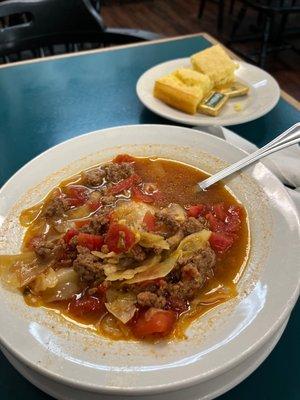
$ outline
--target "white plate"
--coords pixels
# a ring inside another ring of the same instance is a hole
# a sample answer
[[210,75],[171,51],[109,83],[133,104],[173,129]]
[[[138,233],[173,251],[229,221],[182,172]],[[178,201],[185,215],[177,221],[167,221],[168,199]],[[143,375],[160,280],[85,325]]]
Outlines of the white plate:
[[[153,96],[153,89],[155,80],[160,77],[168,74],[178,68],[191,66],[189,57],[166,62],[158,65],[148,70],[139,78],[136,88],[137,94],[140,100],[148,109],[161,116],[170,120],[189,125],[215,125],[226,126],[239,124],[254,120],[268,113],[278,103],[280,96],[280,89],[275,79],[269,74],[263,70],[246,62],[238,61],[239,67],[236,71],[237,80],[250,86],[250,90],[247,96],[230,99],[218,116],[214,117],[198,113],[194,115],[187,114],[173,108],[164,103]],[[241,105],[242,111],[235,111],[234,106],[237,102]]]
[[[294,206],[281,183],[262,164],[257,164],[244,173],[231,179],[227,184],[247,208],[252,235],[252,249],[248,265],[238,284],[239,295],[236,299],[212,310],[192,325],[186,341],[160,344],[152,344],[133,342],[112,342],[71,323],[64,322],[55,314],[40,308],[29,308],[18,293],[13,293],[4,288],[0,288],[0,336],[2,345],[15,357],[27,366],[50,379],[75,388],[113,395],[135,395],[160,393],[185,388],[220,376],[246,360],[271,339],[287,318],[298,296],[299,290],[299,220]],[[118,153],[128,152],[134,155],[163,156],[192,164],[213,173],[225,165],[239,159],[244,155],[242,151],[216,137],[186,128],[157,125],[138,125],[112,128],[77,137],[52,148],[34,159],[15,174],[4,186],[0,192],[0,216],[5,219],[0,231],[0,253],[18,252],[23,231],[18,224],[18,214],[24,208],[36,202],[61,180],[83,168],[108,160]]]
[[[279,340],[286,326],[287,322],[285,322],[276,333],[272,336],[270,340],[258,350],[253,355],[231,370],[215,378],[189,388],[170,393],[143,396],[139,396],[137,400],[170,400],[171,397],[174,400],[211,400],[221,395],[240,383],[240,382],[248,377],[266,358],[271,352]],[[99,394],[73,388],[51,380],[26,366],[22,363],[5,349],[1,347],[1,350],[12,365],[27,379],[33,384],[48,394],[59,400],[99,400]],[[120,396],[105,395],[101,394],[101,400],[120,400]],[[122,396],[122,400],[129,400],[133,397]]]

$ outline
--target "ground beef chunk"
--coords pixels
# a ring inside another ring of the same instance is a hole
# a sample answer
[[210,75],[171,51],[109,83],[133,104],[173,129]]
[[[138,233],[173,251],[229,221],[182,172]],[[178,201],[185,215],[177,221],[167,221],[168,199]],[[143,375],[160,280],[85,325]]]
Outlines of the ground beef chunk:
[[44,216],[47,218],[61,218],[70,207],[66,198],[60,197],[55,197],[50,203],[47,207],[44,212]]
[[116,163],[111,163],[106,165],[102,167],[105,172],[107,181],[110,182],[116,183],[131,176],[134,172],[134,167],[132,163],[128,163],[124,162],[126,163],[114,164]]
[[42,239],[37,241],[36,241],[34,245],[34,250],[37,256],[43,260],[47,261],[48,260],[58,260],[63,255],[64,251],[64,246],[63,242],[59,241],[47,241]]
[[81,175],[82,179],[84,183],[90,186],[99,186],[103,183],[103,179],[105,176],[105,172],[100,168],[94,168],[94,169],[87,171],[83,171]]
[[129,254],[135,261],[140,262],[144,261],[146,259],[147,255],[143,248],[139,245],[137,244],[133,246],[130,251]]
[[103,270],[103,266],[99,259],[95,256],[86,248],[77,245],[78,254],[76,259],[74,260],[73,265],[74,270],[78,273],[82,281],[90,285],[100,284],[104,281],[105,275]]
[[114,204],[116,200],[116,197],[108,193],[107,189],[103,189],[105,190],[101,191],[101,202],[103,206]]
[[194,265],[188,264],[184,266],[181,271],[181,274],[183,281],[192,279],[196,279],[199,278],[200,274],[197,267]]
[[205,247],[207,248],[199,250],[192,255],[188,257],[182,257],[178,260],[177,265],[182,271],[184,266],[186,268],[189,267],[196,267],[203,279],[206,277],[210,277],[212,273],[212,270],[216,262],[216,256],[214,251],[209,247]]
[[165,209],[158,211],[155,214],[156,219],[166,225],[172,232],[176,232],[179,229],[180,225],[180,224],[175,218],[172,214],[166,207]]
[[142,307],[153,307],[163,309],[166,305],[167,301],[165,297],[161,295],[158,295],[149,291],[142,291],[144,292],[140,292],[137,296],[137,303]]
[[[181,312],[187,309],[188,305],[187,301],[192,300],[203,286],[208,278],[212,276],[216,258],[214,252],[208,247],[197,252],[191,256],[187,257],[182,257],[177,263],[175,269],[164,279],[159,281],[159,283],[153,283],[149,282],[149,285],[136,286],[134,290],[138,295],[138,299],[141,298],[139,304],[145,306],[153,306],[152,301],[156,301],[156,297],[163,302],[163,307],[170,307],[176,309]],[[161,300],[163,298],[166,300]]]
[[182,230],[185,236],[198,232],[206,228],[207,228],[207,223],[205,219],[206,218],[199,217],[202,219],[197,219],[193,217],[188,217],[183,223],[181,227]]
[[84,226],[79,230],[85,233],[100,235],[105,233],[107,231],[109,223],[109,219],[107,214],[94,215],[90,222],[88,226]]
[[201,282],[197,279],[192,279],[194,280],[180,281],[175,284],[169,284],[167,289],[170,296],[170,301],[171,303],[180,301],[181,300],[189,300],[193,299],[198,290],[202,287],[202,286]]
[[168,244],[169,242],[170,248],[170,249],[174,249],[178,247],[179,244],[184,237],[185,236],[183,230],[181,229],[179,229],[175,234],[167,239]]

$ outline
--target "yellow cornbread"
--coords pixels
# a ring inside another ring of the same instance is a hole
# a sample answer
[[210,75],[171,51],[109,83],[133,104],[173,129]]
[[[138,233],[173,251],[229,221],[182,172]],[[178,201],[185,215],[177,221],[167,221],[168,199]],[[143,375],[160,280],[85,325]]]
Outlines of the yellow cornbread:
[[238,67],[236,63],[232,60],[221,46],[222,45],[215,45],[211,47],[195,54],[191,56],[191,62],[193,67],[196,71],[200,72],[209,76],[213,83],[215,87],[219,87],[224,86],[231,84],[235,80],[234,71]]
[[169,105],[184,112],[191,114],[195,114],[197,110],[198,105],[200,102],[212,88],[212,83],[209,77],[191,69],[187,68],[180,68],[172,73],[156,80],[154,88],[154,96]]

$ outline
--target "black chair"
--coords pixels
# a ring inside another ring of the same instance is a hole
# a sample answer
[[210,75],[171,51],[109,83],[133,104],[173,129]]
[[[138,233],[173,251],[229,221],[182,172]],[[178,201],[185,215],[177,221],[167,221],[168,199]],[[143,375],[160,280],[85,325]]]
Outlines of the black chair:
[[[218,33],[221,34],[223,30],[224,16],[225,4],[225,0],[212,0],[213,2],[218,4],[218,16],[217,23]],[[198,18],[200,19],[203,15],[204,10],[207,3],[207,0],[200,0],[198,14]],[[235,0],[230,0],[229,12],[230,14],[234,11]]]
[[5,63],[36,57],[43,57],[49,55],[100,47],[157,39],[162,36],[151,32],[139,30],[107,28],[99,14],[101,2],[94,0],[5,0],[0,3],[0,55]]
[[[288,33],[293,32],[295,33],[300,31],[300,23],[296,28],[290,29],[287,28],[288,17],[292,14],[300,14],[300,6],[299,1],[295,0],[243,0],[243,3],[233,25],[229,41],[227,44],[236,52],[240,54],[245,58],[255,62],[262,67],[265,65],[267,54],[272,53],[278,53],[278,51],[289,49],[291,48],[297,51],[291,43],[284,42],[284,38]],[[255,10],[258,14],[257,21],[257,27],[255,33],[238,36],[237,32],[244,20],[249,9]],[[243,43],[255,40],[261,40],[261,45],[259,53],[247,54],[242,53],[232,45],[235,43]],[[275,21],[279,22],[277,28],[277,32],[275,32]]]

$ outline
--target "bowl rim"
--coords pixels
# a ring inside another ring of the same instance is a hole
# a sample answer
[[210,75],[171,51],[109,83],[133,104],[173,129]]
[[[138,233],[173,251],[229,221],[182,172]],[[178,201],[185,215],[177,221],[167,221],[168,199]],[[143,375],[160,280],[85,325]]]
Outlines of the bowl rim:
[[[16,358],[20,360],[29,367],[53,380],[60,382],[72,387],[85,389],[91,392],[95,392],[118,395],[126,395],[153,394],[157,393],[170,392],[192,386],[195,384],[208,380],[223,373],[239,364],[265,344],[275,331],[276,332],[288,317],[297,300],[300,290],[300,280],[298,280],[297,285],[286,302],[284,310],[272,325],[265,331],[264,335],[250,346],[240,356],[223,363],[218,367],[209,371],[201,376],[197,375],[171,383],[139,387],[123,388],[107,385],[103,386],[91,383],[84,383],[75,379],[67,378],[60,374],[49,370],[42,366],[39,366],[25,356],[21,355],[5,341],[0,334],[0,343],[12,353]],[[206,132],[190,128],[171,125],[153,124],[133,124],[113,127],[97,130],[73,137],[54,146],[49,148],[32,159],[13,174],[5,183],[0,190],[0,194],[19,173],[37,160],[56,148],[63,147],[69,142],[75,141],[79,138],[81,139],[86,136],[110,131],[116,129],[129,129],[143,126],[153,128],[161,127],[169,129],[173,129],[196,132],[207,137],[213,136]],[[296,216],[298,237],[300,237],[300,224],[299,217],[292,199],[287,191],[277,177],[265,167],[261,166],[266,169],[283,189],[291,204]],[[227,143],[232,147],[247,155],[246,152],[234,145]],[[221,144],[225,141],[217,137],[213,138]]]

